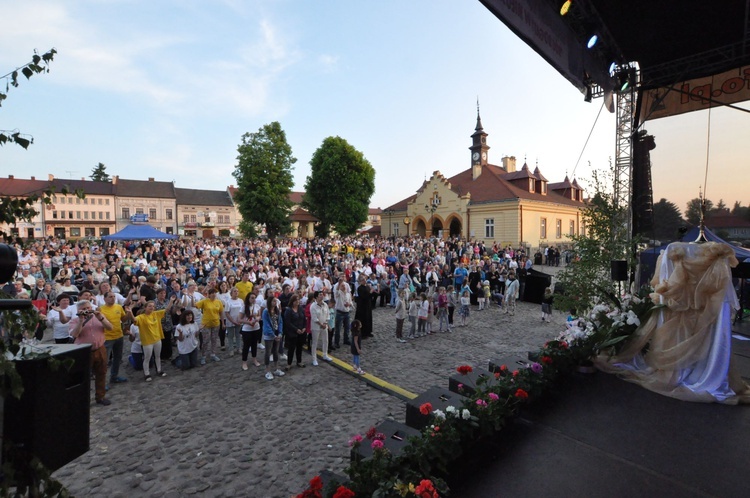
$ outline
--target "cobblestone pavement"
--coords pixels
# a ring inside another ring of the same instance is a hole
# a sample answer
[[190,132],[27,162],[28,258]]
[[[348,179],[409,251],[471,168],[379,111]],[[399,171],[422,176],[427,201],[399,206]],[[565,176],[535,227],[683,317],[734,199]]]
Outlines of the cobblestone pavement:
[[[286,376],[269,381],[264,378],[262,367],[242,371],[240,357],[224,354],[221,361],[185,373],[167,366],[168,376],[145,384],[141,373],[126,367],[129,383],[112,385],[107,397],[113,402],[108,408],[92,404],[90,451],[53,474],[76,496],[151,496],[155,497],[204,496],[290,497],[302,490],[310,478],[324,468],[340,473],[349,462],[348,438],[388,418],[404,422],[405,403],[326,363],[314,368],[306,355],[306,369],[293,368]],[[565,314],[555,311],[552,324],[541,322],[540,305],[519,302],[515,316],[504,315],[497,307],[479,312],[473,306],[469,326],[401,343],[394,339],[395,321],[392,308],[374,309],[374,337],[363,342],[362,367],[369,373],[417,394],[432,386],[445,386],[458,365],[465,364],[486,367],[488,358],[536,349],[563,329]],[[352,359],[347,347],[332,354],[348,362]]]

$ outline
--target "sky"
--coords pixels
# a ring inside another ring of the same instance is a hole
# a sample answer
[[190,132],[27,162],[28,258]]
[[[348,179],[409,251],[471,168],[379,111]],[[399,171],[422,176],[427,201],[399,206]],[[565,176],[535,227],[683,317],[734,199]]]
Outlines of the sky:
[[[384,208],[414,193],[436,169],[448,177],[470,167],[470,137],[476,124],[477,98],[490,149],[488,161],[497,165],[506,154],[539,169],[550,182],[562,181],[566,174],[586,187],[594,169],[606,170],[615,153],[615,116],[604,110],[597,120],[602,100],[584,103],[584,96],[476,0],[222,0],[29,0],[6,3],[0,21],[0,76],[29,61],[36,48],[41,54],[54,46],[58,52],[48,74],[34,76],[10,91],[0,110],[0,130],[17,130],[34,137],[28,151],[12,144],[0,148],[0,176],[86,178],[100,161],[109,173],[123,178],[174,181],[178,187],[222,190],[236,182],[232,175],[242,134],[257,132],[264,124],[279,121],[298,161],[294,166],[295,190],[303,190],[312,155],[327,136],[340,136],[365,155],[377,172],[371,206]],[[741,172],[750,156],[750,140],[746,140],[750,114],[717,108],[711,112],[710,143],[707,110],[646,123],[645,129],[656,137],[657,148],[652,152],[654,202],[665,197],[683,210],[704,183],[708,153],[707,198],[748,205],[747,175]]]

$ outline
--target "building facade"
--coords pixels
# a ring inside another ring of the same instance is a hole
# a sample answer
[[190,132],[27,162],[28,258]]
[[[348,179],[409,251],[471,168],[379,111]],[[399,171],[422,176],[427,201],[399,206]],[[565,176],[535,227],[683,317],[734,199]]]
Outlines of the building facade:
[[117,231],[133,223],[146,223],[163,232],[171,234],[177,233],[177,209],[175,189],[173,182],[156,181],[151,177],[147,181],[122,179],[117,176],[113,176],[112,181],[116,202],[115,206]]
[[239,222],[238,214],[231,197],[229,189],[221,191],[175,188],[177,207],[177,214],[179,222],[178,229],[178,234],[187,237],[211,238],[216,237],[227,237],[236,235]]
[[570,244],[570,236],[581,233],[581,211],[583,207],[583,190],[574,179],[572,183],[568,178],[558,183],[549,183],[538,167],[532,172],[526,163],[518,170],[515,157],[504,157],[500,166],[489,163],[489,145],[478,113],[470,151],[470,167],[449,178],[437,171],[419,187],[415,194],[383,210],[381,233],[386,237],[412,235],[442,237],[461,236],[467,239],[483,240],[487,244],[495,244],[532,247],[563,246]]

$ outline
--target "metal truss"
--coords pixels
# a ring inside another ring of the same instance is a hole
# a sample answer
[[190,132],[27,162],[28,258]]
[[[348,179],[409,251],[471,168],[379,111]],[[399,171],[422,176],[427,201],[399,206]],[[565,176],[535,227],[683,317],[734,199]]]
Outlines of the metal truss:
[[628,241],[627,248],[632,237],[632,207],[631,203],[632,185],[633,143],[635,128],[635,107],[636,101],[635,84],[631,84],[628,89],[617,93],[616,126],[616,145],[614,171],[614,188],[613,197],[614,205],[619,208],[623,217],[613,221],[613,237],[622,242]]

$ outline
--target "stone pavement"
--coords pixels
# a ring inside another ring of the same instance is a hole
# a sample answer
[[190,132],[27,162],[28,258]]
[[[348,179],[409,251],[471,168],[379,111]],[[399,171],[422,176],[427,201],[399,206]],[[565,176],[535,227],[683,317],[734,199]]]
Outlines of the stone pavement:
[[[240,357],[223,354],[222,361],[183,373],[169,365],[165,370],[169,375],[145,384],[141,373],[126,367],[129,383],[112,385],[107,397],[113,402],[108,408],[92,404],[90,451],[53,474],[76,496],[151,496],[155,497],[204,496],[290,497],[304,489],[309,479],[324,468],[340,473],[349,463],[348,439],[389,417],[404,422],[405,402],[369,386],[360,379],[323,362],[315,368],[304,353],[305,369],[293,368],[286,376],[267,381],[262,367],[242,371]],[[362,368],[369,373],[417,394],[434,385],[448,388],[448,378],[461,363],[486,367],[489,358],[536,349],[563,329],[566,314],[555,311],[552,325],[541,321],[540,305],[519,302],[515,316],[503,315],[497,307],[482,311],[472,309],[469,326],[401,343],[394,340],[395,322],[391,308],[375,308],[373,315],[375,337],[363,342]],[[346,361],[352,361],[348,346],[332,354]]]

